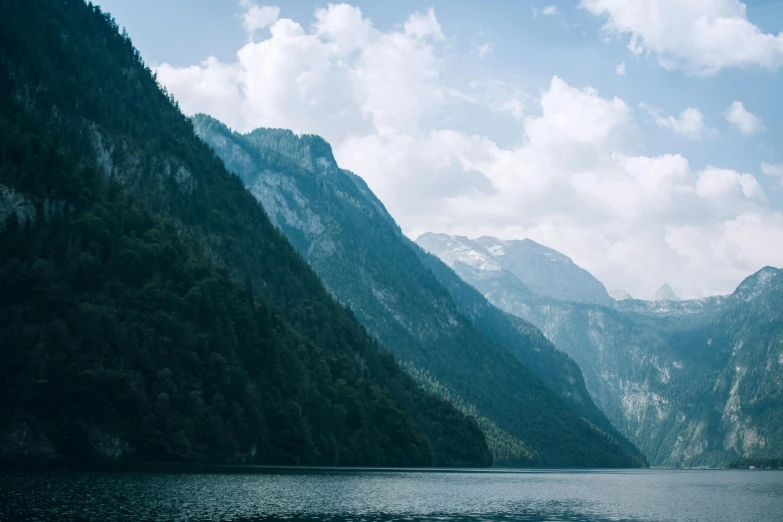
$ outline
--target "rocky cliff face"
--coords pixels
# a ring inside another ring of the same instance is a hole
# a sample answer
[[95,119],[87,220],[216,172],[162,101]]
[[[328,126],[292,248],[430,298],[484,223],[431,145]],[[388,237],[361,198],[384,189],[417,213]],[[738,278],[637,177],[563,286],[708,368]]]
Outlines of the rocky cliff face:
[[452,266],[461,277],[482,292],[493,304],[538,326],[553,343],[576,360],[584,374],[587,387],[595,402],[618,428],[641,448],[655,466],[721,466],[737,458],[774,456],[783,453],[783,364],[783,271],[768,267],[745,280],[732,295],[688,301],[642,301],[624,298],[608,306],[556,300],[537,294],[506,269],[487,270],[459,261],[447,242],[435,243],[420,243]]

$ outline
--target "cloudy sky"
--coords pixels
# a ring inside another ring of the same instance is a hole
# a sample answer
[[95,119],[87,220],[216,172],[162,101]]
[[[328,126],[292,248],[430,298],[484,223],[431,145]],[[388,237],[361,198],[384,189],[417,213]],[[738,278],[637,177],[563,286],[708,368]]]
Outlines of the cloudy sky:
[[729,293],[743,278],[767,264],[783,268],[783,2],[776,0],[583,0],[540,2],[416,1],[329,3],[308,0],[265,4],[257,0],[98,0],[126,28],[143,56],[186,113],[207,112],[239,131],[272,126],[321,135],[331,143],[339,164],[364,178],[410,237],[429,231],[511,239],[528,237],[565,253],[611,288],[620,288],[645,299],[666,281],[684,298]]

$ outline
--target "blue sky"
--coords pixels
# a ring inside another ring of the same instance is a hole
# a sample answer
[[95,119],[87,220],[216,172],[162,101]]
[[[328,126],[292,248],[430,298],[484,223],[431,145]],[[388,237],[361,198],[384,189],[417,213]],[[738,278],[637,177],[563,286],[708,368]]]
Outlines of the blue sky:
[[126,28],[148,64],[154,68],[186,112],[208,112],[241,131],[267,125],[320,134],[331,142],[339,163],[365,178],[410,237],[429,231],[514,238],[529,237],[561,251],[598,276],[610,288],[619,287],[646,298],[665,281],[686,298],[729,292],[746,276],[765,265],[783,266],[783,112],[781,70],[783,62],[783,1],[698,0],[593,0],[540,2],[360,1],[341,6],[312,2],[100,0],[98,4]]

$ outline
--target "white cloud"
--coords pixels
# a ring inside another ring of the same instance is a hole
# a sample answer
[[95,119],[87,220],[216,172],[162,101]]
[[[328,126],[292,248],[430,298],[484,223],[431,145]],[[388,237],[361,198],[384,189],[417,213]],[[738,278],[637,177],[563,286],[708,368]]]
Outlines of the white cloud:
[[615,73],[619,76],[626,76],[626,66],[625,62],[621,62],[621,63],[617,65],[615,69]]
[[[634,124],[629,109],[622,100],[604,98],[592,88],[574,88],[556,76],[537,102],[540,115],[524,117],[524,144],[506,150],[486,138],[455,131],[432,131],[423,141],[404,136],[354,138],[343,143],[336,151],[345,165],[364,176],[411,237],[430,230],[476,236],[485,234],[508,238],[529,237],[565,252],[608,284],[633,290],[634,295],[651,295],[662,281],[669,281],[688,297],[730,292],[743,277],[766,264],[781,264],[783,248],[745,258],[734,251],[731,256],[721,257],[739,238],[737,231],[746,223],[737,216],[752,215],[768,235],[779,229],[765,224],[777,218],[756,179],[750,174],[710,167],[702,171],[694,171],[681,155],[643,156],[633,153],[636,144],[624,142]],[[447,191],[448,179],[462,179],[447,168],[454,161],[485,176],[486,180],[475,178],[472,186],[461,182]],[[707,253],[687,250],[688,241],[677,242],[686,233],[712,245]]]
[[238,128],[240,120],[240,109],[243,98],[241,88],[238,81],[240,68],[234,64],[223,64],[213,57],[209,57],[198,65],[180,68],[176,68],[164,63],[156,69],[158,81],[167,87],[169,91],[177,96],[181,109],[187,114],[202,112],[212,115],[234,128]]
[[764,130],[764,126],[762,120],[757,116],[746,110],[742,102],[738,101],[734,101],[724,112],[724,116],[726,120],[736,126],[739,131],[746,135],[751,135]]
[[[666,246],[672,250],[680,261],[680,271],[685,274],[695,273],[708,267],[710,274],[710,282],[705,278],[698,278],[689,285],[696,295],[705,295],[716,292],[726,292],[751,273],[767,265],[780,266],[780,260],[783,255],[783,214],[776,211],[741,213],[732,218],[699,227],[684,225],[671,225],[666,227],[665,238]],[[716,263],[719,258],[722,262]]]
[[697,109],[689,107],[684,110],[677,116],[664,116],[661,111],[650,106],[644,103],[638,105],[652,116],[657,126],[670,129],[677,134],[693,139],[699,139],[709,132],[704,122],[704,115]]
[[542,13],[545,16],[556,16],[561,14],[558,8],[554,5],[548,5],[543,8]]
[[224,64],[212,58],[197,66],[179,69],[165,63],[157,69],[159,80],[175,93],[186,113],[205,112],[217,115],[238,130],[250,130],[259,126],[287,127],[299,132],[315,132],[335,142],[350,133],[374,130],[381,133],[395,131],[418,132],[418,122],[424,113],[437,109],[449,94],[438,82],[441,64],[434,47],[445,39],[433,11],[412,14],[400,29],[380,31],[355,7],[345,4],[330,4],[327,8],[315,10],[315,22],[309,32],[291,19],[277,19],[270,27],[270,36],[264,40],[249,43],[238,51],[236,63]]
[[778,183],[783,187],[783,164],[772,164],[764,162],[761,165],[761,169],[764,174],[769,177],[778,179]]
[[697,74],[713,73],[725,68],[752,66],[775,70],[783,65],[783,33],[773,34],[765,33],[747,19],[746,6],[738,0],[580,0],[581,6],[593,14],[606,17],[605,33],[619,37],[630,34],[629,49],[636,54],[649,53],[655,55],[662,66],[668,69],[678,69]]
[[437,41],[445,39],[440,26],[437,20],[433,9],[431,8],[425,13],[415,13],[410,16],[404,25],[406,35],[412,35],[420,39],[431,38]]
[[764,162],[761,165],[761,169],[764,174],[771,177],[783,178],[783,164],[772,164]]
[[539,117],[529,118],[525,124],[525,131],[530,144],[540,149],[567,147],[593,146],[611,139],[617,128],[629,120],[630,112],[624,101],[616,97],[611,100],[601,98],[596,90],[588,87],[582,90],[572,87],[558,77],[553,77],[549,87],[541,96],[540,103],[543,114]]
[[474,98],[488,106],[494,113],[508,115],[519,120],[524,116],[526,106],[529,104],[530,97],[523,92],[515,85],[504,81],[490,79],[488,80],[474,81],[469,84],[475,93]]
[[491,43],[485,43],[483,44],[477,45],[475,51],[479,59],[484,58],[485,55],[492,50],[493,46]]
[[732,170],[708,167],[703,171],[699,173],[696,185],[696,193],[704,200],[720,204],[722,209],[728,206],[731,213],[736,211],[736,204],[745,200],[766,200],[761,187],[754,176],[746,173],[742,174]]
[[251,40],[254,34],[257,30],[271,26],[278,20],[280,12],[279,6],[260,6],[253,3],[249,0],[240,0],[240,4],[245,10],[242,16],[242,24]]
[[[685,298],[730,291],[745,276],[764,265],[783,265],[782,217],[751,174],[714,167],[694,170],[686,157],[677,154],[643,155],[639,127],[627,102],[555,76],[535,97],[523,92],[517,84],[486,78],[469,79],[464,86],[448,84],[449,44],[433,11],[415,14],[391,29],[379,29],[355,6],[335,4],[315,11],[314,22],[307,30],[291,19],[279,18],[270,25],[267,37],[241,47],[233,63],[222,63],[213,57],[191,67],[178,68],[165,64],[157,69],[159,79],[178,99],[185,113],[209,112],[240,131],[266,126],[320,134],[330,141],[339,163],[363,177],[409,236],[430,231],[515,238],[529,237],[566,253],[606,283],[639,296],[651,295],[664,280],[670,282]],[[694,108],[675,116],[661,116],[664,126],[685,135],[709,132]],[[468,132],[500,121],[515,127],[519,139],[504,146],[482,134]],[[457,128],[449,124],[454,114],[474,113]],[[771,248],[757,248],[747,238],[765,241]]]

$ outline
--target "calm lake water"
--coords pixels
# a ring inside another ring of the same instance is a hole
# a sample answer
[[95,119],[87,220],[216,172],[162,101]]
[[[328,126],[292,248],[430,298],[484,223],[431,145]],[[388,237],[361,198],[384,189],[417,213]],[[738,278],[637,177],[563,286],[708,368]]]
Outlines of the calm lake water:
[[465,471],[276,470],[253,473],[206,473],[19,471],[0,471],[0,521],[29,520],[126,520],[131,521],[166,520],[254,522],[267,520],[398,521],[426,520],[449,521],[455,520],[672,521],[783,521],[783,472],[769,471]]

